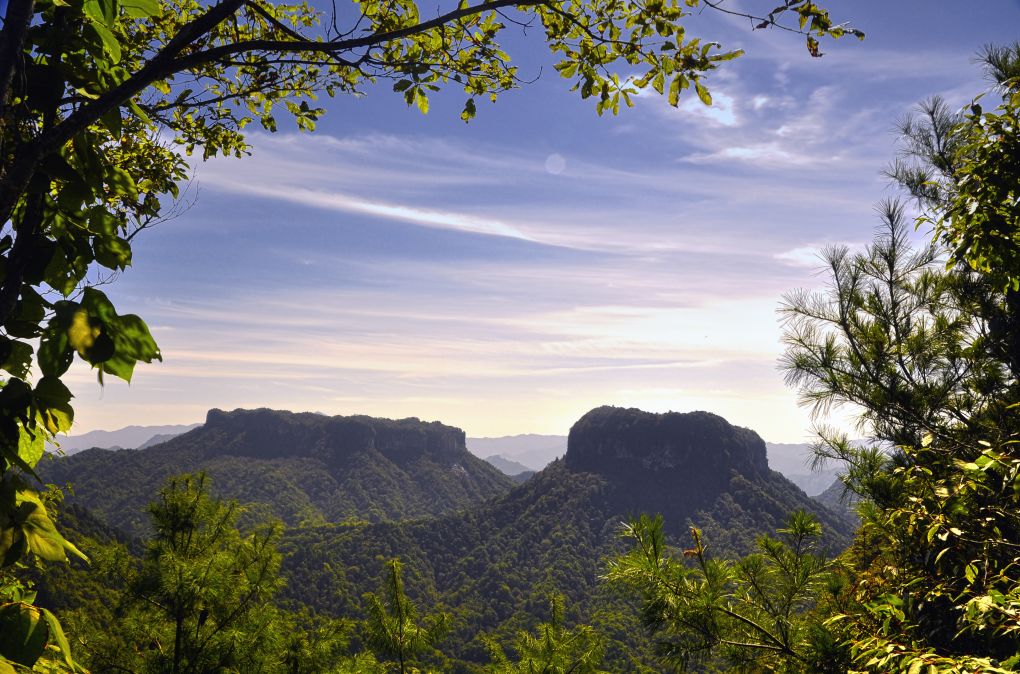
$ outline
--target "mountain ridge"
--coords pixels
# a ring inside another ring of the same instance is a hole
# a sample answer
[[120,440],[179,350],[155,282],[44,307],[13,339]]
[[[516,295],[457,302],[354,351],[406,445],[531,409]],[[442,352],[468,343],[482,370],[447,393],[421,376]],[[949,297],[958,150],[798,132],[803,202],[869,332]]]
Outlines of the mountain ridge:
[[225,411],[213,409],[209,413],[205,424],[156,446],[138,450],[91,449],[41,463],[38,471],[45,481],[60,484],[74,481],[75,491],[67,500],[87,507],[111,525],[135,536],[146,532],[145,504],[154,498],[168,477],[185,472],[206,471],[212,476],[216,495],[252,505],[250,518],[277,517],[289,525],[350,520],[382,521],[450,512],[508,491],[513,480],[465,450],[463,430],[435,422],[422,422],[416,419],[390,420],[363,416],[335,417],[261,409]]

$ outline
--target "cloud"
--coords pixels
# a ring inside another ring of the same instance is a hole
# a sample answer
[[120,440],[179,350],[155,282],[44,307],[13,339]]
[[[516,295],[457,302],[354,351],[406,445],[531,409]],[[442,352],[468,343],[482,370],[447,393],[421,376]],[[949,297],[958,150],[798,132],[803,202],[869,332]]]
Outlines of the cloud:
[[406,205],[364,200],[338,192],[328,192],[290,185],[254,184],[246,180],[232,179],[222,174],[212,174],[205,183],[221,190],[241,195],[250,195],[343,212],[358,213],[421,224],[425,226],[443,228],[466,232],[513,238],[529,241],[534,240],[512,225],[497,221],[454,212],[435,210]]
[[734,127],[740,125],[736,110],[734,98],[721,90],[715,89],[712,93],[712,105],[705,105],[697,97],[688,97],[677,109],[688,116],[704,118],[715,124],[725,127]]

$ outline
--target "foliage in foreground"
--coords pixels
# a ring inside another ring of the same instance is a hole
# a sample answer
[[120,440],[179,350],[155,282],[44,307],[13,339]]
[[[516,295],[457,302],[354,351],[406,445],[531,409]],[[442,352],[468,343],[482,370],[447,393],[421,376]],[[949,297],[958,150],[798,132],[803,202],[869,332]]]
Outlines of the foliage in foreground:
[[[275,547],[281,530],[271,525],[244,535],[237,530],[238,506],[210,498],[208,481],[202,474],[172,479],[149,509],[154,533],[139,564],[124,554],[103,570],[119,581],[122,595],[106,616],[89,616],[92,630],[81,635],[82,654],[97,671],[165,671],[173,673],[225,670],[269,671],[284,634],[271,601],[280,584],[279,572],[280,556]],[[103,624],[116,625],[117,629],[104,628]]]
[[829,623],[852,645],[854,666],[872,672],[940,672],[1012,672],[1020,668],[1020,464],[1016,438],[996,441],[952,445],[934,442],[922,448],[904,448],[905,465],[890,470],[890,477],[897,482],[899,501],[884,508],[862,507],[862,525],[855,544],[847,556],[855,575],[850,594],[853,610],[833,616]]
[[991,113],[975,102],[967,113],[954,114],[937,98],[923,104],[920,115],[904,122],[904,155],[888,173],[915,197],[923,212],[918,224],[934,224],[935,249],[911,251],[895,210],[887,220],[887,230],[866,253],[829,252],[830,289],[818,295],[794,294],[786,304],[788,349],[784,364],[804,399],[823,413],[830,405],[853,404],[859,410],[862,429],[886,446],[859,447],[834,434],[825,435],[818,447],[819,458],[843,461],[845,488],[860,498],[861,526],[853,547],[842,559],[849,578],[844,605],[826,624],[848,645],[855,672],[1008,672],[1020,668],[1020,414],[1020,297],[1017,266],[1020,231],[1016,218],[1020,167],[1016,143],[1020,44],[1004,48],[988,47],[982,55],[1004,101]]
[[592,626],[581,625],[571,629],[565,626],[564,595],[555,593],[549,597],[550,621],[539,624],[534,633],[520,631],[514,646],[517,660],[512,661],[494,639],[488,641],[492,662],[485,670],[490,674],[606,674],[599,669],[605,653],[603,639]]
[[758,539],[758,552],[735,561],[716,558],[707,553],[707,544],[698,528],[690,528],[693,546],[678,553],[667,546],[662,530],[662,519],[644,516],[625,525],[624,536],[634,541],[631,551],[611,561],[605,578],[640,597],[642,622],[654,637],[656,653],[664,664],[681,671],[708,665],[719,666],[729,671],[839,672],[845,670],[845,656],[823,624],[823,616],[813,610],[819,600],[840,590],[831,562],[815,548],[821,529],[816,519],[804,512],[795,512],[776,537],[764,535]]
[[824,434],[817,448],[819,459],[842,461],[844,487],[857,498],[862,523],[851,551],[841,558],[849,581],[843,605],[826,624],[850,649],[852,668],[863,671],[945,672],[1008,671],[1020,664],[1017,636],[1020,594],[1020,540],[1016,438],[1020,425],[1014,400],[1017,382],[1010,349],[1001,347],[1002,333],[995,328],[1009,312],[1008,288],[958,265],[946,270],[933,249],[912,250],[896,208],[887,214],[886,228],[866,252],[853,255],[842,249],[829,252],[831,290],[817,295],[797,294],[788,299],[786,368],[806,400],[824,410],[831,404],[856,404],[864,431],[883,443],[860,447],[835,434]]
[[411,667],[420,655],[433,652],[437,643],[445,637],[449,630],[449,615],[442,613],[427,616],[419,622],[417,608],[405,593],[401,571],[403,566],[397,558],[386,561],[386,579],[382,598],[374,593],[367,593],[364,598],[368,614],[364,624],[365,640],[371,650],[385,660],[394,661],[400,674],[417,670]]

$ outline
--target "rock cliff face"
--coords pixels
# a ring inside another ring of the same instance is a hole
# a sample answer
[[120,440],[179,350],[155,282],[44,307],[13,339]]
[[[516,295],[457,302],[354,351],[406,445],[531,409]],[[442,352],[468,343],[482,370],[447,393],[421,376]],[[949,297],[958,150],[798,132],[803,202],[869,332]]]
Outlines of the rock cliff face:
[[754,431],[731,425],[724,418],[705,412],[654,414],[635,409],[599,407],[584,415],[571,429],[564,464],[569,472],[596,474],[606,481],[605,497],[611,510],[619,514],[660,513],[677,534],[683,535],[689,523],[712,531],[717,542],[745,553],[757,534],[774,531],[793,510],[803,509],[817,512],[834,545],[840,545],[851,528],[841,512],[832,512],[812,500],[779,473],[769,469],[765,443]]
[[433,460],[451,463],[463,462],[466,453],[465,434],[461,429],[436,422],[423,422],[416,418],[393,420],[363,416],[331,417],[316,414],[281,412],[264,409],[226,411],[215,409],[208,411],[205,425],[193,432],[197,436],[220,440],[207,443],[212,453],[269,459],[300,456],[318,459],[331,466],[341,465],[351,457],[368,452],[378,452],[388,459],[401,464],[427,456]]
[[765,443],[754,431],[730,425],[723,417],[706,412],[654,414],[639,410],[614,407],[599,407],[584,415],[571,429],[565,461],[569,468],[611,476],[625,474],[641,475],[653,480],[670,480],[679,477],[695,477],[700,480],[719,475],[728,476],[733,469],[746,477],[761,477],[769,474]]

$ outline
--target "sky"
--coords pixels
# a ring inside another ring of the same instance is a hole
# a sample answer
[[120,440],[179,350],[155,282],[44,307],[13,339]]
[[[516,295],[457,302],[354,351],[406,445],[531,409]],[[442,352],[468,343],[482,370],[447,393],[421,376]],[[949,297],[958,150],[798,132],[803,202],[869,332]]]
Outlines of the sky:
[[[868,37],[822,43],[823,58],[810,58],[799,35],[750,30],[749,23],[708,10],[690,18],[689,31],[748,53],[711,74],[712,108],[689,96],[676,109],[654,94],[639,97],[635,108],[602,118],[557,75],[539,34],[510,40],[524,77],[537,81],[483,105],[470,125],[459,120],[463,91],[437,95],[427,116],[407,107],[385,82],[365,89],[365,96],[321,100],[327,112],[314,133],[251,133],[252,157],[198,161],[179,216],[134,239],[134,266],[105,288],[121,312],[145,317],[162,349],[165,362],[139,366],[131,385],[108,379],[104,387],[83,363],[68,373],[76,408],[75,434],[136,424],[190,423],[204,420],[207,410],[257,407],[443,421],[477,437],[530,433],[564,434],[585,411],[606,403],[658,412],[708,410],[776,442],[807,442],[813,422],[776,365],[782,350],[778,308],[785,292],[824,287],[817,252],[827,245],[864,246],[878,226],[875,203],[897,194],[880,172],[895,155],[895,123],[925,97],[938,93],[960,107],[987,86],[971,57],[983,44],[1020,39],[1020,1],[837,0],[824,3],[837,21],[849,20]],[[732,8],[769,5],[728,0]]]

